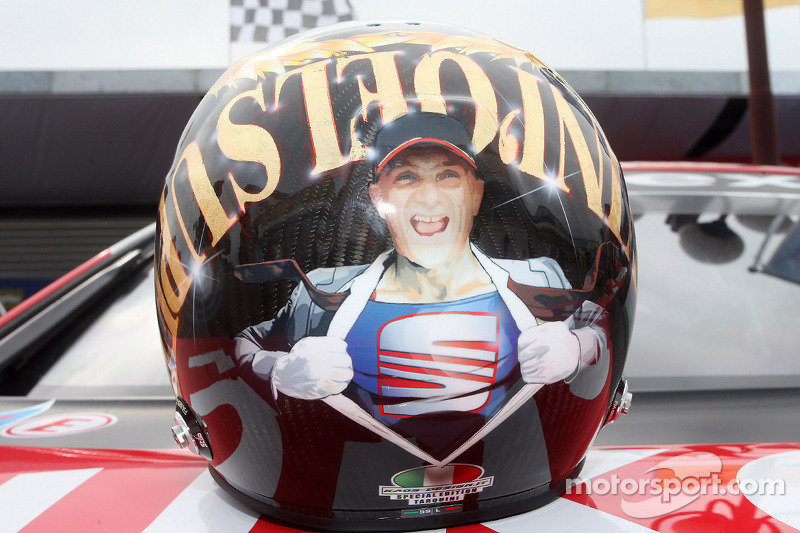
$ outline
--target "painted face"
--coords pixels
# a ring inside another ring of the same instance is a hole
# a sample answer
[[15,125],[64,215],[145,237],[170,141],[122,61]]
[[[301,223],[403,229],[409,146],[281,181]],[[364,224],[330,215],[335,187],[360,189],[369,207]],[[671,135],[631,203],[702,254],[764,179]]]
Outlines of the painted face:
[[445,149],[428,147],[411,147],[398,154],[379,175],[377,182],[370,185],[370,196],[381,217],[386,221],[398,252],[413,262],[426,268],[433,268],[445,264],[459,256],[467,246],[473,218],[478,212],[483,194],[484,185],[467,162]]

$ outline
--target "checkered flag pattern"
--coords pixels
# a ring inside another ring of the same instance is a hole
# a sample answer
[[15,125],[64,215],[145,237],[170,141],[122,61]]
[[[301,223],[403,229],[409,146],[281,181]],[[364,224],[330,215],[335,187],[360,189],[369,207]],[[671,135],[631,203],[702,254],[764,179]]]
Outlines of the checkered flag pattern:
[[302,31],[343,21],[353,20],[353,12],[349,0],[231,0],[230,13],[231,42],[274,42]]

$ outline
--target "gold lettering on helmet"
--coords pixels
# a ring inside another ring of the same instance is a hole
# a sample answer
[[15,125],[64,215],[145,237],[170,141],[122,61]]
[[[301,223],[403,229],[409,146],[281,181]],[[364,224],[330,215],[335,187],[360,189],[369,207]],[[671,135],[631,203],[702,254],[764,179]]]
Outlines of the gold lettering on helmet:
[[262,111],[266,111],[264,96],[261,83],[255,89],[242,92],[232,99],[221,112],[217,125],[218,136],[217,141],[220,149],[225,156],[233,160],[259,163],[264,167],[266,183],[260,191],[251,193],[246,191],[239,185],[233,172],[229,174],[231,184],[241,212],[245,212],[245,204],[259,202],[270,196],[274,191],[280,179],[281,167],[280,155],[276,144],[271,134],[266,130],[254,124],[236,124],[231,121],[230,114],[232,107],[244,99],[254,99]]
[[403,91],[395,60],[396,51],[390,51],[351,56],[337,60],[337,76],[341,78],[346,68],[353,63],[359,61],[367,61],[371,64],[376,88],[375,93],[369,90],[360,76],[358,80],[358,85],[361,102],[362,115],[363,119],[367,120],[367,112],[369,105],[376,101],[380,106],[380,111],[383,122],[387,123],[408,113],[408,106]]
[[[587,205],[601,220],[605,220],[613,234],[621,241],[621,215],[622,209],[621,176],[616,159],[613,154],[609,153],[611,175],[606,176],[603,154],[603,144],[601,140],[601,134],[593,123],[592,130],[596,145],[597,164],[588,144],[585,133],[581,127],[572,105],[568,103],[560,91],[552,90],[558,112],[560,146],[558,180],[563,182],[565,177],[565,168],[567,137],[569,137],[576,155],[585,192]],[[607,188],[606,181],[607,176],[610,180],[610,202],[607,219],[602,198]]]
[[159,205],[160,224],[159,222],[161,249],[156,261],[157,274],[156,279],[156,300],[164,324],[174,340],[177,333],[178,323],[178,316],[187,296],[193,278],[187,273],[180,261],[172,233],[169,226],[165,202],[165,195],[162,193]]
[[[595,167],[595,159],[589,149],[589,145],[586,141],[586,137],[570,104],[558,90],[554,90],[553,93],[558,111],[559,131],[561,138],[558,171],[559,179],[563,180],[567,146],[567,136],[572,142],[572,146],[578,159],[578,165],[586,194],[586,202],[590,209],[601,219],[606,219],[603,210],[603,190],[605,183],[602,157],[598,168]],[[599,148],[599,139],[595,133]]]
[[[199,146],[195,141],[186,146],[175,168],[179,167],[181,163],[185,162],[187,166],[187,174],[189,183],[198,206],[212,235],[211,246],[216,245],[219,241],[238,219],[238,216],[229,217],[222,205],[213,187],[204,165],[201,151]],[[192,242],[187,233],[186,234],[187,242]],[[174,187],[174,173],[173,175],[173,189]],[[192,246],[188,247],[193,250]]]
[[443,62],[448,60],[457,64],[465,76],[471,97],[476,107],[476,121],[472,137],[472,142],[476,153],[484,149],[494,138],[498,130],[498,113],[497,102],[492,83],[482,68],[473,60],[465,55],[446,50],[441,50],[425,56],[419,61],[414,74],[414,82],[415,90],[420,101],[421,111],[447,114],[447,109],[441,86],[440,71]]
[[178,315],[172,313],[165,302],[165,301],[161,294],[159,289],[156,294],[156,299],[160,312],[160,316],[166,328],[170,335],[170,338],[175,339],[177,335],[179,320]]
[[[547,89],[550,85],[532,73],[517,68],[517,73],[522,96],[522,108],[513,110],[506,115],[500,123],[498,141],[498,152],[504,164],[515,165],[520,170],[531,176],[550,182],[566,192],[570,191],[565,172],[567,143],[571,143],[580,169],[580,178],[583,182],[588,207],[600,218],[604,219],[613,233],[621,243],[622,207],[622,180],[617,160],[604,142],[601,131],[592,123],[595,153],[593,154],[587,141],[587,137],[572,106],[558,90]],[[558,169],[548,169],[545,163],[546,137],[546,128],[548,121],[557,126],[559,140]],[[556,114],[545,116],[542,95],[542,90],[550,90],[556,105]],[[512,126],[518,120],[522,126],[523,143],[512,131]],[[611,198],[603,204],[603,196]]]
[[518,142],[508,131],[511,121],[518,118],[518,111],[512,112],[504,119],[500,141],[500,154],[504,163],[511,164],[516,157],[520,157],[517,168],[529,175],[545,180],[554,179],[553,183],[563,190],[568,191],[563,179],[563,173],[560,180],[550,174],[546,169],[545,160],[546,137],[545,130],[545,117],[540,87],[541,79],[530,72],[517,69],[518,78],[522,96],[522,119],[524,140],[522,144],[522,153],[518,154]]
[[[162,196],[159,209],[160,215],[160,226],[162,247],[161,254],[158,259],[159,277],[163,299],[172,313],[177,314],[182,307],[188,292],[192,279],[187,273],[180,261],[173,237],[170,231],[164,206],[164,197]],[[168,282],[172,279],[173,283]]]
[[520,120],[519,116],[521,111],[519,108],[507,114],[500,125],[498,136],[498,151],[502,162],[508,165],[514,163],[519,156],[520,142],[510,131],[513,123]]
[[[623,201],[622,192],[622,178],[618,161],[616,157],[610,148],[606,148],[610,166],[611,176],[611,193],[610,204],[607,210],[607,222],[608,226],[620,243],[624,244],[621,236],[622,216],[622,205]],[[598,186],[602,189],[604,181],[603,175],[604,171],[604,160],[602,156],[604,150],[603,135],[595,124],[594,127],[597,145],[597,153],[601,155],[601,164],[598,182]]]
[[331,61],[326,60],[312,63],[300,67],[280,76],[276,79],[275,94],[275,104],[277,105],[283,85],[291,76],[296,75],[300,76],[308,123],[314,150],[314,166],[311,174],[317,174],[336,169],[347,163],[349,159],[342,156],[338,140],[335,118],[331,102],[329,84],[326,70]]
[[559,186],[568,191],[569,187],[564,183],[565,173],[567,138],[569,137],[576,155],[581,176],[585,184],[588,205],[601,219],[603,218],[602,203],[602,190],[603,186],[601,173],[599,179],[595,166],[595,162],[586,140],[585,135],[571,106],[558,89],[552,91],[558,113],[558,127],[560,139],[559,161],[557,179]]
[[627,242],[623,242],[621,234],[622,220],[622,205],[623,201],[622,192],[622,178],[619,165],[615,156],[610,153],[611,165],[611,203],[607,222],[610,229],[620,242],[627,245]]

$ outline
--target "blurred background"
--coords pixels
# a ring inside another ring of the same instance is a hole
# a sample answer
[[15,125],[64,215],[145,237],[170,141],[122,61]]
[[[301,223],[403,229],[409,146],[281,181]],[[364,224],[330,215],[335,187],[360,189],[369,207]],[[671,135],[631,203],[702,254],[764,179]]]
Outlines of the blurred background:
[[[620,160],[682,160],[752,162],[749,59],[742,0],[608,0],[603,2],[524,0],[485,2],[457,0],[382,2],[361,0],[140,0],[136,2],[15,0],[0,1],[0,193],[0,303],[7,309],[97,252],[154,219],[158,198],[183,128],[205,92],[233,61],[297,31],[342,20],[402,19],[447,22],[476,30],[529,50],[560,73],[582,95],[599,120]],[[775,110],[779,159],[783,164],[798,165],[800,155],[800,0],[764,0],[769,91]]]

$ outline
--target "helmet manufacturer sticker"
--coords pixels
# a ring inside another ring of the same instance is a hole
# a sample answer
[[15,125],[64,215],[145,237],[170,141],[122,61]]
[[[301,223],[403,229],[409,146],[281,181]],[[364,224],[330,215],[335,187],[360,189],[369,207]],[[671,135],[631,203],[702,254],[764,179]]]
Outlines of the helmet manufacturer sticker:
[[393,500],[404,500],[410,505],[421,505],[457,502],[463,501],[467,495],[480,493],[484,489],[493,485],[494,476],[482,477],[485,471],[479,466],[467,464],[453,464],[442,467],[432,466],[424,466],[399,472],[392,477],[392,485],[379,487],[379,495],[388,497]]

